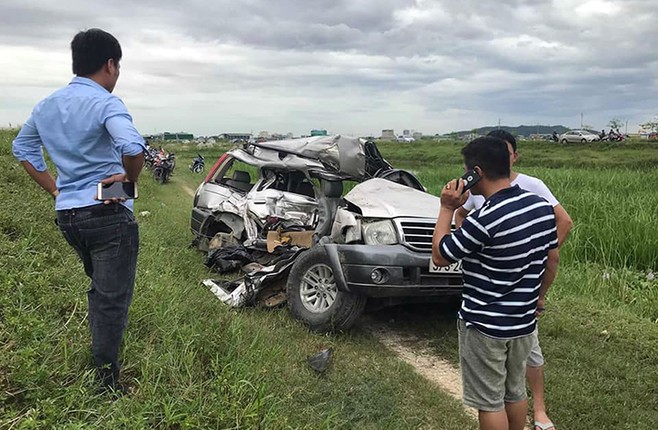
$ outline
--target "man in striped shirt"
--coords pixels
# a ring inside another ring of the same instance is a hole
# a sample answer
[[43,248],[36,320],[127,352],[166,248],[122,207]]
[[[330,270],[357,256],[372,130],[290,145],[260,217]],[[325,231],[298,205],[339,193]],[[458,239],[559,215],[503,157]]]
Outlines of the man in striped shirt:
[[479,410],[480,429],[522,430],[525,425],[527,406],[525,387],[525,366],[532,344],[531,334],[535,331],[537,302],[543,299],[556,274],[558,262],[556,222],[553,208],[546,200],[517,186],[511,186],[509,153],[505,141],[492,137],[483,137],[470,142],[462,151],[466,168],[477,172],[483,178],[470,190],[474,194],[483,196],[486,200],[482,207],[467,217],[459,229],[450,234],[454,212],[467,200],[468,192],[462,194],[464,183],[460,180],[449,182],[442,191],[441,207],[434,234],[432,259],[437,266],[446,266],[462,259],[464,287],[462,305],[458,315],[460,358],[465,404]]
[[[486,135],[500,138],[506,142],[510,155],[510,179],[512,185],[517,185],[523,189],[534,193],[547,200],[553,207],[555,215],[558,240],[558,247],[561,247],[568,236],[573,226],[573,222],[569,215],[549,189],[540,179],[520,173],[514,172],[514,165],[518,158],[516,138],[508,132],[500,129],[491,131]],[[547,414],[544,396],[544,358],[539,344],[538,329],[533,334],[533,346],[527,361],[526,377],[532,393],[534,422],[534,430],[556,429]],[[481,207],[485,200],[483,196],[471,194],[464,205],[455,212],[455,226],[460,227],[463,221],[470,212]],[[540,301],[538,305],[539,316],[544,309],[544,303]]]

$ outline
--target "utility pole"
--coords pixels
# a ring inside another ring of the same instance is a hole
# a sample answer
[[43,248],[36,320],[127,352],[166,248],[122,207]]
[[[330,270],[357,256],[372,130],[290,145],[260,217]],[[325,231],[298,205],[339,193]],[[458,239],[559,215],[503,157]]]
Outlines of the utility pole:
[[625,127],[625,135],[629,134],[628,133],[628,120],[626,120]]
[[581,111],[581,116],[580,129],[584,128],[583,127],[583,114]]
[[498,122],[498,128],[500,131],[500,126],[501,120],[499,117]]

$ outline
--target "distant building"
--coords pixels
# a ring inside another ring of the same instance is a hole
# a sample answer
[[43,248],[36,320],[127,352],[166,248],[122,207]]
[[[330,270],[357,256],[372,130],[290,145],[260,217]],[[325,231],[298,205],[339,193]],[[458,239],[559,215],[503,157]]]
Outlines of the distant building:
[[310,131],[310,136],[327,136],[328,134],[327,130],[323,129],[314,129]]
[[164,132],[162,135],[162,140],[167,141],[189,141],[194,139],[194,135],[192,133],[182,132],[172,133],[168,132]]
[[232,141],[235,140],[239,140],[250,141],[252,137],[252,133],[223,133],[218,136],[220,139]]
[[403,129],[403,134],[401,134],[405,137],[411,137],[413,132],[412,130],[405,129],[404,131]]
[[262,137],[266,139],[269,139],[270,135],[271,134],[267,131],[261,131],[258,133],[258,137]]
[[381,139],[384,140],[396,140],[396,136],[394,130],[392,129],[383,129],[382,132]]
[[416,140],[420,140],[423,136],[422,132],[414,132],[412,135],[412,137]]

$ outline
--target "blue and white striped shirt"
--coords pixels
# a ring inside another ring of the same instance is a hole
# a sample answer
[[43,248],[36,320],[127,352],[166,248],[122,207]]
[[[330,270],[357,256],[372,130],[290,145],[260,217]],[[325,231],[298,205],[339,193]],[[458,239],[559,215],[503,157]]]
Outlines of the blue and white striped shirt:
[[558,245],[555,218],[553,207],[543,198],[515,186],[500,191],[489,198],[482,207],[468,216],[464,221],[461,228],[443,238],[439,246],[442,257],[451,262],[463,260],[463,299],[459,317],[465,321],[467,326],[473,326],[484,334],[499,338],[513,338],[528,335],[534,331],[536,323],[535,314],[542,277],[544,273],[549,251]]

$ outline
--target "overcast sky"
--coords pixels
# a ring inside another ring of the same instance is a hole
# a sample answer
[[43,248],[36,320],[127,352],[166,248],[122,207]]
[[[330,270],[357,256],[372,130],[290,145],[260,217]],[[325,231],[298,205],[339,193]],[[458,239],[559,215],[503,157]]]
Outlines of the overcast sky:
[[639,124],[658,114],[658,0],[460,0],[234,0],[228,1],[117,0],[109,1],[73,0],[43,1],[29,0],[1,0],[0,5],[0,125],[23,123],[35,103],[72,79],[69,43],[76,31],[97,26],[115,35],[123,46],[121,76],[114,93],[123,99],[142,133],[185,130],[200,134],[251,131],[307,133],[313,128],[325,128],[334,133],[380,135],[383,128],[412,129],[431,134],[491,125],[558,124],[578,128],[583,113],[585,123],[599,130],[614,116],[628,122],[628,132],[636,132]]

